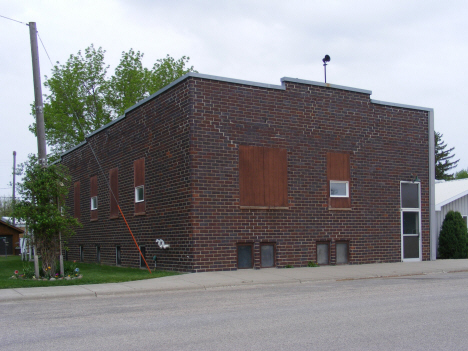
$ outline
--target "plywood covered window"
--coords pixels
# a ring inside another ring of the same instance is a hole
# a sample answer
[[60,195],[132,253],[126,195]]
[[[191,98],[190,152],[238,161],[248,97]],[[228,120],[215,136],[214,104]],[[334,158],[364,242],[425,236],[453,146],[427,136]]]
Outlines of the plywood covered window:
[[141,159],[134,161],[134,176],[135,198],[135,214],[144,214],[145,212],[145,159],[141,157]]
[[328,194],[329,208],[351,208],[351,201],[350,192],[351,188],[350,165],[350,155],[347,153],[339,153],[329,152],[327,155],[327,172]]
[[118,218],[119,214],[118,203],[119,198],[118,185],[118,168],[114,168],[109,171],[110,189],[110,218]]
[[239,172],[240,206],[259,207],[266,207],[271,208],[288,206],[287,189],[287,150],[283,149],[241,145],[239,148]]
[[90,178],[90,188],[91,208],[90,219],[93,220],[97,220],[98,218],[98,210],[97,212],[98,204],[98,195],[97,176],[93,176],[91,177]]
[[81,216],[80,205],[80,181],[78,181],[74,183],[74,217],[78,219],[79,220]]

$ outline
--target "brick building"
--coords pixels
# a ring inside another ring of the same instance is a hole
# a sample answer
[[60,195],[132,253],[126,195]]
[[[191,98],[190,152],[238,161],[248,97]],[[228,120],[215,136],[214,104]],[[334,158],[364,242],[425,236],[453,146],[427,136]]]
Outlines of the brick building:
[[[189,73],[126,111],[125,115],[89,135],[87,141],[63,154],[60,161],[70,168],[74,184],[67,204],[83,225],[69,241],[68,258],[131,266],[141,265],[138,251],[117,206],[118,202],[150,266],[154,266],[153,256],[157,256],[157,267],[182,271],[233,270],[241,268],[304,266],[310,261],[326,264],[354,264],[435,259],[433,207],[434,168],[433,109],[370,100],[371,91],[284,77],[280,86]],[[171,248],[161,250],[155,239],[163,239]],[[92,153],[91,144],[101,164],[101,171]]]

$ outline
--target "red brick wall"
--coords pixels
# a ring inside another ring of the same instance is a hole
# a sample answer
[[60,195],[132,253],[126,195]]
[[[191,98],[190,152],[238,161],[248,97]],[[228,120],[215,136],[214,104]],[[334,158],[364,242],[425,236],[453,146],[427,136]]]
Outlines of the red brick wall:
[[[316,259],[316,241],[328,241],[331,245],[331,263],[335,263],[335,242],[344,240],[349,242],[350,264],[401,261],[400,202],[400,181],[409,181],[414,173],[421,179],[422,199],[423,260],[429,259],[428,128],[427,112],[372,104],[368,94],[316,86],[286,82],[286,90],[271,89],[191,77],[130,112],[125,118],[90,138],[107,178],[110,169],[118,168],[119,202],[139,244],[146,246],[148,265],[155,266],[151,256],[158,255],[158,267],[186,271],[228,270],[236,269],[236,244],[241,243],[254,243],[254,267],[260,267],[260,242],[276,242],[276,263],[280,268],[286,265],[303,266]],[[85,260],[95,261],[96,245],[100,245],[102,262],[115,264],[115,245],[122,245],[122,265],[139,266],[138,252],[122,219],[110,219],[109,191],[88,146],[84,145],[63,157],[63,162],[70,167],[74,181],[81,181],[81,221],[84,225],[70,241],[69,259],[77,259],[79,245],[84,245]],[[238,155],[239,144],[286,149],[288,160],[288,195],[289,209],[256,210],[239,208]],[[351,210],[329,210],[327,186],[327,152],[350,153],[350,174]],[[146,215],[134,217],[134,194],[133,161],[145,157],[145,187]],[[95,222],[89,222],[89,177],[98,173],[99,219]],[[160,250],[154,242],[159,237],[172,246],[169,250]],[[73,211],[73,192],[68,203]]]
[[[400,201],[400,181],[411,181],[411,173],[417,174],[422,181],[422,199],[423,259],[429,259],[428,164],[428,112],[371,104],[368,94],[286,82],[286,91],[236,85],[222,82],[196,79],[193,131],[193,222],[195,271],[236,268],[236,243],[254,243],[255,268],[260,266],[260,242],[276,242],[277,266],[303,266],[316,258],[316,241],[327,241],[331,242],[331,263],[335,263],[335,241],[349,240],[351,263],[392,262],[401,260]],[[238,145],[251,145],[284,148],[288,150],[288,182],[289,210],[239,210],[238,165]],[[351,211],[328,210],[327,175],[327,152],[350,152],[351,174]]]
[[[121,245],[122,265],[139,267],[139,253],[122,217],[110,216],[110,192],[106,183],[111,169],[118,168],[118,197],[120,206],[139,245],[146,247],[146,257],[149,267],[154,267],[153,255],[157,255],[159,263],[164,264],[164,268],[178,270],[190,270],[192,266],[190,248],[191,244],[189,213],[190,207],[189,172],[189,128],[188,119],[191,109],[189,94],[189,82],[185,81],[174,89],[170,90],[129,112],[125,118],[89,138],[89,142],[93,147],[101,164],[102,174],[87,144],[63,156],[62,162],[69,167],[74,181],[81,181],[81,222],[84,227],[76,229],[76,235],[70,238],[68,258],[79,260],[79,245],[83,245],[85,261],[94,262],[96,258],[96,245],[101,247],[101,262],[108,264],[115,264],[115,246]],[[145,215],[135,215],[134,161],[145,158]],[[97,221],[90,221],[89,193],[90,189],[89,176],[98,174],[99,217]],[[154,241],[159,238],[171,244],[171,250],[161,251]],[[73,191],[71,191],[67,204],[73,213]]]

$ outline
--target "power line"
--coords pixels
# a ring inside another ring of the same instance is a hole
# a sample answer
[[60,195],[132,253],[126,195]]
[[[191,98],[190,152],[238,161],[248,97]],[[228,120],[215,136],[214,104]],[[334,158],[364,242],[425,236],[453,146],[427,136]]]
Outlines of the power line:
[[[53,64],[47,51],[41,37],[40,36],[38,31],[37,30],[37,34],[42,45],[51,64],[53,67]],[[0,15],[0,17],[13,21],[18,22],[16,23],[26,24],[24,25],[29,26],[29,24],[13,19],[10,18],[2,15]]]
[[51,64],[53,67],[53,64],[47,51],[40,36],[38,31],[37,30],[37,34],[42,45],[44,49]]
[[23,24],[26,24],[24,25],[29,26],[29,24],[13,19],[2,15],[0,15],[0,17],[13,21]]

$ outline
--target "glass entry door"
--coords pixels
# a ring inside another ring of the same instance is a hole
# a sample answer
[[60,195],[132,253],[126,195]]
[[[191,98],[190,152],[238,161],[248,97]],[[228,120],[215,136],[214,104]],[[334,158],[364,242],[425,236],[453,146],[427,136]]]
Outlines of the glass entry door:
[[420,195],[420,183],[405,182],[401,182],[401,226],[402,244],[401,248],[402,252],[402,261],[421,261],[421,218]]

